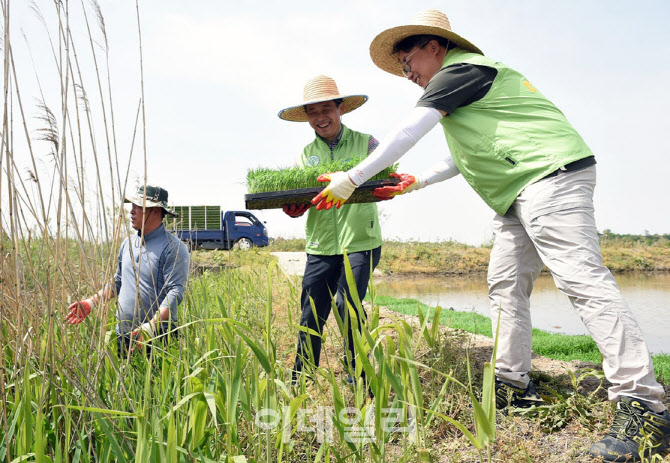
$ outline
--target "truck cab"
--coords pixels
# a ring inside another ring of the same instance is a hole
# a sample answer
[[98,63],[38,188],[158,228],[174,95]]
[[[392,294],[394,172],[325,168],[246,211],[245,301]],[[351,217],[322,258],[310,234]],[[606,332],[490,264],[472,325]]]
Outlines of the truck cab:
[[221,211],[220,206],[175,206],[175,211],[179,214],[178,218],[171,219],[168,223],[168,227],[183,241],[192,249],[221,249],[226,250],[236,247],[242,250],[247,250],[255,246],[263,247],[269,244],[268,230],[263,223],[249,211]]
[[228,241],[238,245],[239,249],[248,249],[254,246],[267,246],[269,243],[269,239],[266,226],[250,212],[246,211],[228,211],[222,214],[222,221],[223,227],[227,232],[227,237]]

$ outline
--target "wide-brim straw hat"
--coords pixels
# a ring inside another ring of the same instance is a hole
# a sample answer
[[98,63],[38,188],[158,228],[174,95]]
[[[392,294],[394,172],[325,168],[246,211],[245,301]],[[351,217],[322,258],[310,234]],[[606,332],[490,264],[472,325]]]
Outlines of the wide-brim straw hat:
[[304,122],[309,120],[303,106],[323,102],[339,99],[343,100],[342,106],[344,107],[343,113],[347,113],[356,109],[365,103],[368,98],[366,95],[341,95],[335,82],[331,77],[320,75],[311,79],[305,84],[303,98],[304,101],[299,105],[294,106],[281,110],[278,114],[279,118],[290,121]]
[[418,35],[434,35],[445,38],[460,48],[484,55],[482,51],[470,42],[452,31],[449,20],[445,14],[435,9],[429,9],[418,13],[412,18],[410,24],[394,27],[383,31],[374,38],[370,46],[370,54],[373,61],[378,67],[392,74],[404,77],[402,71],[402,65],[392,52],[396,44],[408,37]]
[[168,207],[168,191],[158,186],[146,185],[147,186],[141,185],[138,189],[136,195],[124,197],[124,203],[131,203],[141,207],[151,208],[152,207],[160,207],[169,215],[173,217],[179,217],[179,214],[172,209]]

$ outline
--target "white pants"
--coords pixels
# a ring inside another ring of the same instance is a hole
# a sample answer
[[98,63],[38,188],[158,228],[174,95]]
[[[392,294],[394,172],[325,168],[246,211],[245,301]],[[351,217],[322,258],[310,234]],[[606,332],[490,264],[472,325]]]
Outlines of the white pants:
[[663,404],[664,388],[656,382],[651,357],[643,334],[623,298],[612,274],[603,264],[595,222],[592,197],[596,181],[596,167],[592,166],[575,172],[563,172],[530,185],[518,196],[506,215],[496,215],[493,222],[494,240],[488,271],[489,296],[491,304],[491,318],[495,334],[500,312],[500,324],[495,376],[504,381],[523,388],[528,384],[531,365],[531,335],[532,329],[529,300],[535,280],[545,264],[552,275],[559,291],[566,294],[596,343],[603,357],[603,371],[613,386],[609,389],[609,400],[617,401],[622,395],[636,398],[646,403],[656,412],[666,409]]

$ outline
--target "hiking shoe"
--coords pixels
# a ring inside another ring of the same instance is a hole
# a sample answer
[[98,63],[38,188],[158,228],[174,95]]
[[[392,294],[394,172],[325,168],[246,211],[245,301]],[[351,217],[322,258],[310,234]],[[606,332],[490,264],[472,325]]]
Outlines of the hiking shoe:
[[590,454],[595,457],[601,456],[605,462],[620,462],[624,461],[637,462],[644,458],[649,458],[653,455],[665,453],[670,445],[670,415],[666,409],[663,413],[656,413],[643,403],[631,397],[622,397],[618,405],[612,426],[604,438],[592,445],[590,449]]
[[501,381],[496,378],[495,383],[496,406],[499,411],[509,406],[517,408],[529,408],[533,406],[540,405],[544,403],[542,399],[537,393],[534,385],[531,380],[526,388],[520,388]]

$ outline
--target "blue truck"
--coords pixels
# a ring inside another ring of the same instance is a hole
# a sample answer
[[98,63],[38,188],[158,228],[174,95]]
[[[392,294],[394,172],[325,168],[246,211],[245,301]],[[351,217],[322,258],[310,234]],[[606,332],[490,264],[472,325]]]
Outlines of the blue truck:
[[173,209],[179,214],[179,218],[169,218],[168,227],[183,241],[192,249],[220,249],[227,250],[235,247],[245,251],[255,246],[261,247],[269,244],[268,229],[258,218],[248,211],[222,211],[220,206],[177,206]]

